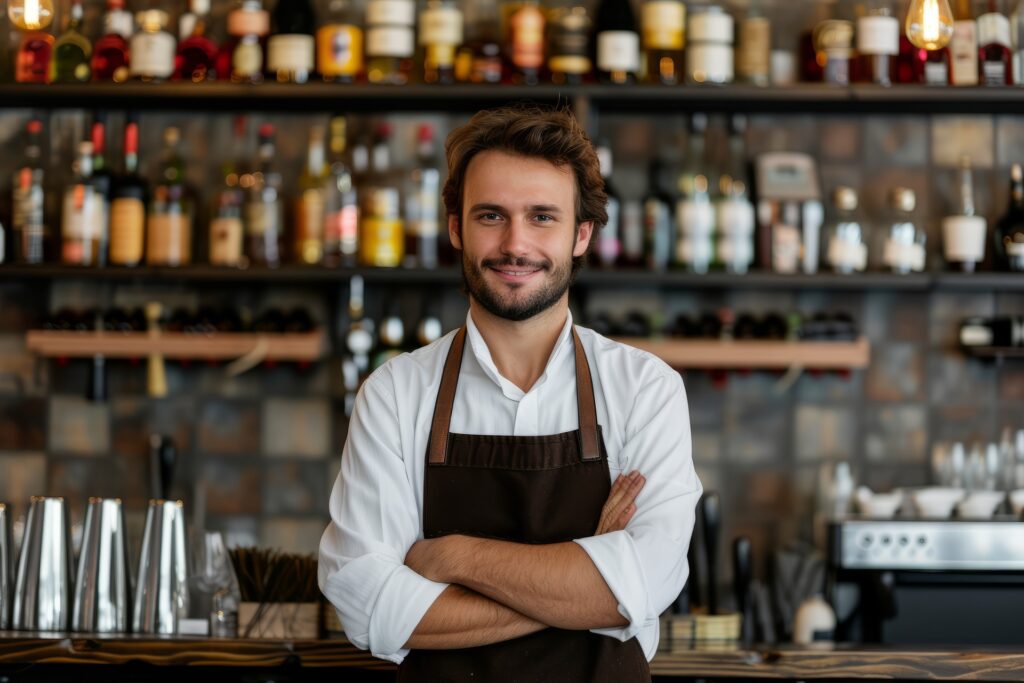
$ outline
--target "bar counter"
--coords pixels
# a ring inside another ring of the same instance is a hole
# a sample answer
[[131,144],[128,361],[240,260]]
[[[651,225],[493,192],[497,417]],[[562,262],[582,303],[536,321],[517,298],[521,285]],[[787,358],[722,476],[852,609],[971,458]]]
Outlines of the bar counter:
[[[247,670],[246,680],[322,680],[349,681],[393,679],[395,666],[354,647],[344,639],[295,641],[138,636],[92,637],[79,634],[38,634],[0,630],[0,680],[72,680],[93,679],[96,665],[125,665],[104,667],[104,680],[121,680],[118,669],[132,672],[126,680],[236,680],[232,669]],[[660,650],[650,667],[656,680],[707,678],[740,679],[784,679],[807,680],[842,679],[1024,681],[1024,648],[966,646],[914,647],[843,645],[819,647],[742,647],[727,645],[706,648],[679,647]]]

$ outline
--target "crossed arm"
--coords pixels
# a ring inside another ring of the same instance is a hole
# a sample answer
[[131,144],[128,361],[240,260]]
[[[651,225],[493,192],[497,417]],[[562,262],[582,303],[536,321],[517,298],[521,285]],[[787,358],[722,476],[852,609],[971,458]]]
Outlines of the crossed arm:
[[[425,614],[404,647],[422,649],[441,649],[479,646],[520,637],[549,627],[584,630],[594,628],[622,626],[628,623],[617,610],[617,601],[598,570],[582,547],[572,542],[543,545],[522,544],[457,535],[417,541],[406,555],[405,564],[426,578],[450,584]],[[623,529],[635,512],[635,500],[645,481],[638,472],[617,479],[603,509],[595,535]]]

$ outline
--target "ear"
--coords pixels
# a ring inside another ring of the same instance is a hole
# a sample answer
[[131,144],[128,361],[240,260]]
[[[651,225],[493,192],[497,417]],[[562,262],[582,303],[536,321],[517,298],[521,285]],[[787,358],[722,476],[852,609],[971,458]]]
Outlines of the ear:
[[594,225],[593,221],[584,221],[579,224],[577,231],[576,242],[573,251],[573,256],[578,257],[582,256],[586,253],[594,232]]
[[462,250],[461,229],[460,221],[459,217],[453,214],[448,214],[448,230],[451,243],[454,248],[458,250]]

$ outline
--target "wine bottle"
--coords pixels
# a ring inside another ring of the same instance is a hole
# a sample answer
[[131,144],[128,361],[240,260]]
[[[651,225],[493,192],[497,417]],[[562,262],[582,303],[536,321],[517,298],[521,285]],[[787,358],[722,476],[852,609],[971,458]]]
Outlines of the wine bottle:
[[1000,219],[995,228],[996,255],[999,266],[1005,270],[1019,272],[1024,271],[1024,175],[1020,164],[1014,164],[1011,168],[1011,181],[1009,205],[1006,212]]
[[274,126],[268,123],[262,125],[259,130],[258,158],[252,175],[253,181],[248,191],[243,208],[243,217],[246,235],[246,254],[251,264],[276,268],[281,263],[281,244],[284,228],[284,204],[282,192],[282,178],[275,159]]
[[306,168],[299,179],[298,190],[299,195],[295,206],[294,249],[295,260],[299,263],[310,265],[320,264],[323,258],[325,213],[324,191],[325,173],[325,160],[324,133],[322,127],[316,125],[310,129]]
[[987,225],[984,217],[976,215],[973,190],[973,181],[970,158],[966,156],[961,158],[959,184],[959,199],[958,214],[943,218],[942,225],[944,244],[944,254],[948,265],[955,270],[973,272],[984,259]]
[[610,147],[606,141],[600,141],[596,149],[607,198],[606,211],[609,220],[597,234],[596,248],[592,250],[597,263],[601,266],[607,268],[614,266],[620,260],[622,249],[620,233],[621,201],[611,182],[613,163],[612,152]]
[[402,263],[407,267],[436,268],[438,264],[440,225],[440,161],[437,157],[433,126],[421,123],[417,132],[418,143],[415,167],[410,175],[406,199],[405,252]]
[[619,84],[635,83],[640,66],[639,54],[640,44],[636,20],[630,0],[600,0],[596,12],[594,25],[596,34],[595,45],[596,56],[595,61],[599,80],[606,83]]
[[673,86],[682,79],[685,36],[685,6],[681,0],[646,0],[641,7],[641,19],[643,39],[645,81]]
[[43,262],[46,250],[47,232],[45,220],[45,207],[44,170],[42,163],[42,146],[41,141],[43,125],[40,119],[31,119],[26,126],[27,141],[22,164],[13,175],[12,214],[11,228],[13,244],[11,259],[25,264],[38,264]]
[[138,159],[139,125],[136,119],[130,116],[125,124],[123,172],[114,185],[111,203],[110,218],[110,242],[109,259],[111,264],[121,266],[137,266],[142,262],[144,255],[144,242],[146,215],[146,184],[138,174]]
[[310,0],[288,0],[278,2],[271,16],[273,33],[268,41],[266,64],[268,75],[280,82],[305,83],[314,69],[315,61],[315,40],[313,35],[315,28],[315,17]]
[[330,165],[325,190],[324,260],[326,265],[334,267],[340,266],[351,267],[356,264],[358,251],[359,215],[358,194],[351,167],[346,163],[347,123],[345,118],[338,116],[330,120]]

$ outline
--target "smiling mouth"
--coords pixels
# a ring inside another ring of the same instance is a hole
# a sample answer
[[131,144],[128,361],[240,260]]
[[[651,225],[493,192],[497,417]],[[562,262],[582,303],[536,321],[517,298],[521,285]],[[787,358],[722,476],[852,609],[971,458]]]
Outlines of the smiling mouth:
[[491,270],[508,277],[525,277],[540,271],[540,268],[527,269],[512,267],[491,267]]

